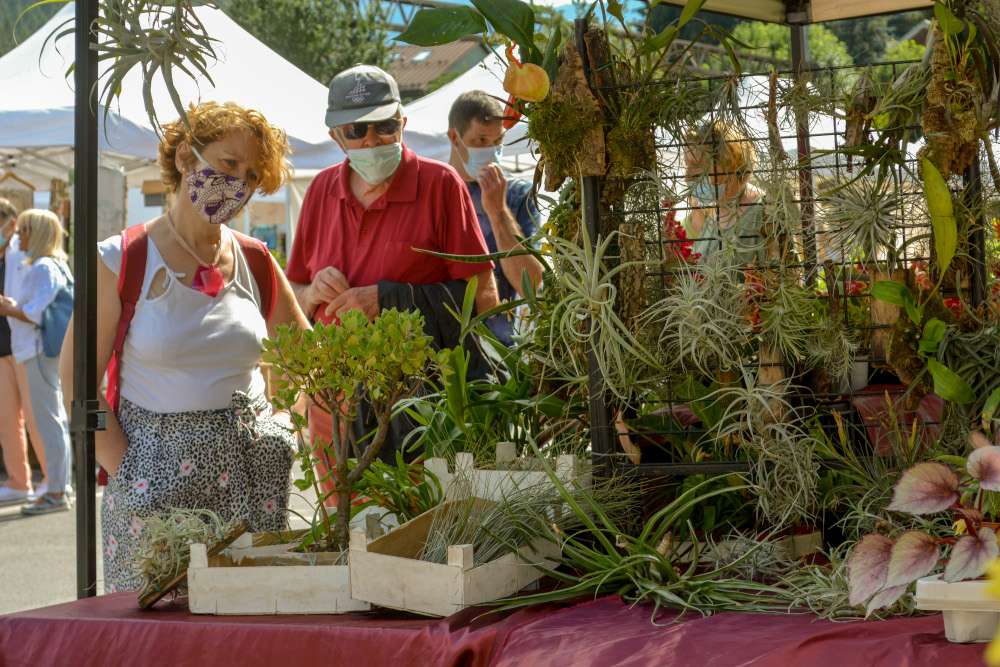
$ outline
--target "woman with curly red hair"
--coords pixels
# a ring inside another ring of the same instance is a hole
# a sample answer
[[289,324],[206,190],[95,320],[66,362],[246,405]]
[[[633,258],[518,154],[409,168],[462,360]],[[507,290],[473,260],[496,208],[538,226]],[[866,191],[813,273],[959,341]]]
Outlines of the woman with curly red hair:
[[[105,590],[136,590],[142,583],[133,565],[145,518],[171,508],[213,509],[225,520],[244,519],[252,530],[284,529],[294,440],[286,420],[276,420],[265,398],[265,384],[259,368],[263,339],[285,322],[309,327],[281,270],[259,242],[232,231],[224,224],[240,213],[254,192],[273,193],[289,176],[287,137],[260,114],[237,105],[207,102],[191,107],[186,120],[166,125],[158,156],[163,180],[171,194],[167,213],[140,228],[132,228],[99,244],[97,357],[100,371],[107,367],[110,392],[108,428],[96,435],[96,459],[111,476],[102,503]],[[72,368],[72,343],[64,345],[63,372],[67,380]]]

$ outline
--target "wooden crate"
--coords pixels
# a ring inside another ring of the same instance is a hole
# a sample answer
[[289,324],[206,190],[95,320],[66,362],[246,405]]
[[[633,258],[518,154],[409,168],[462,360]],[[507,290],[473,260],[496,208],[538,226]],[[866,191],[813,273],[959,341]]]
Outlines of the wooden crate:
[[[545,470],[525,470],[509,469],[515,463],[515,446],[511,443],[498,443],[497,448],[497,469],[476,469],[472,453],[463,452],[456,455],[455,472],[450,471],[446,460],[442,458],[430,458],[425,463],[425,468],[433,472],[440,482],[446,499],[453,500],[470,496],[492,500],[499,500],[511,492],[542,484],[551,486],[552,482]],[[560,455],[555,461],[555,474],[564,483],[573,483],[589,485],[589,476],[580,473],[578,461],[574,455]]]
[[244,534],[220,555],[209,558],[205,544],[193,544],[187,576],[189,605],[191,613],[227,615],[312,614],[332,614],[368,610],[369,604],[352,599],[348,566],[332,564],[333,554],[293,553],[294,544],[288,541],[297,531],[286,533]]
[[541,578],[542,574],[532,563],[553,567],[555,563],[546,559],[554,556],[555,545],[544,543],[509,554],[489,563],[475,567],[473,545],[453,545],[448,548],[448,564],[425,562],[418,558],[436,513],[445,510],[453,501],[447,502],[424,513],[384,536],[369,542],[364,532],[352,532],[349,563],[352,596],[357,600],[380,606],[432,616],[448,616],[469,606],[491,602],[514,594]]

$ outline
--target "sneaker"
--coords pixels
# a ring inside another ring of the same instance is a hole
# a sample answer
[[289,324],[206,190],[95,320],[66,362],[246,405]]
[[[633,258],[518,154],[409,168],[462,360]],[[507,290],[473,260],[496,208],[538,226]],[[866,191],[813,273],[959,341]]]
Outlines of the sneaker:
[[70,510],[70,503],[65,495],[57,497],[45,493],[32,503],[25,505],[21,507],[21,513],[27,516],[31,516]]
[[2,486],[0,489],[0,506],[5,506],[17,504],[21,504],[32,499],[32,494],[28,491],[17,490],[7,486]]

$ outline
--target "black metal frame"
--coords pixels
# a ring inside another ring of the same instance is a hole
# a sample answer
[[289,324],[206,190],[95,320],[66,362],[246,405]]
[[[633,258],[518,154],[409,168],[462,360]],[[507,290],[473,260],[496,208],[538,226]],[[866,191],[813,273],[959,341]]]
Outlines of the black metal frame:
[[97,35],[92,30],[98,17],[99,0],[76,0],[75,33],[75,111],[74,204],[73,208],[75,293],[74,316],[74,367],[71,421],[75,462],[77,562],[77,593],[79,598],[96,595],[97,540],[96,535],[96,495],[94,431],[102,427],[102,417],[97,400],[96,339],[96,296],[98,139],[97,104],[98,63],[97,56]]

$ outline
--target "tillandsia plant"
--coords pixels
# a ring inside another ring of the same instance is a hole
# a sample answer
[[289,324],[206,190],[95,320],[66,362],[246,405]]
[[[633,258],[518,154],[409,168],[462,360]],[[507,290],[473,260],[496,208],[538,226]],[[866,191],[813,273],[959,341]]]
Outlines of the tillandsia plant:
[[[332,442],[314,445],[316,452],[307,452],[301,457],[306,483],[315,487],[322,517],[323,547],[329,550],[344,550],[348,545],[351,498],[367,470],[379,454],[387,438],[394,405],[417,391],[426,377],[427,367],[435,358],[430,337],[424,333],[421,313],[384,310],[371,322],[359,311],[352,311],[343,316],[339,325],[318,325],[310,331],[288,326],[279,327],[276,337],[265,341],[263,359],[271,364],[276,374],[274,403],[277,409],[293,410],[303,395],[332,416]],[[328,475],[335,488],[338,510],[332,524],[326,510],[315,465],[321,454],[328,454],[334,466]],[[359,438],[351,427],[363,402],[367,404],[377,424],[376,431]],[[305,416],[293,413],[294,424],[300,429],[305,427]]]
[[[894,539],[877,533],[865,535],[855,547],[850,558],[850,603],[857,605],[866,604],[869,612],[890,605],[904,595],[911,583],[940,569],[943,563],[943,580],[953,582],[978,578],[985,573],[989,564],[1000,555],[996,527],[986,522],[987,518],[996,518],[996,492],[1000,491],[1000,447],[984,443],[975,437],[974,444],[980,444],[964,462],[966,470],[957,472],[952,466],[932,461],[920,463],[907,470],[897,482],[891,503],[887,509],[922,517],[940,515],[948,520],[930,524],[931,531],[909,530]],[[941,535],[943,527],[953,525],[955,535]],[[942,559],[942,547],[948,555]]]
[[877,176],[858,177],[837,185],[827,193],[821,195],[822,211],[821,222],[827,231],[825,242],[830,251],[842,251],[844,258],[855,260],[869,267],[877,265],[891,270],[898,262],[896,242],[902,200],[897,189],[883,171],[879,170]]
[[[159,133],[161,126],[153,100],[152,87],[159,73],[179,117],[186,122],[186,110],[175,84],[175,77],[179,72],[195,81],[202,77],[214,85],[209,70],[216,57],[215,46],[219,41],[209,34],[207,28],[197,16],[196,7],[219,8],[216,0],[100,0],[100,14],[93,28],[99,62],[110,61],[110,65],[102,76],[104,80],[99,96],[104,109],[105,123],[115,101],[121,94],[124,81],[133,69],[138,68],[141,73],[145,106],[152,127]],[[47,39],[57,40],[75,33],[72,18],[59,25]],[[28,9],[53,2],[67,2],[71,0],[42,0],[31,5]]]

